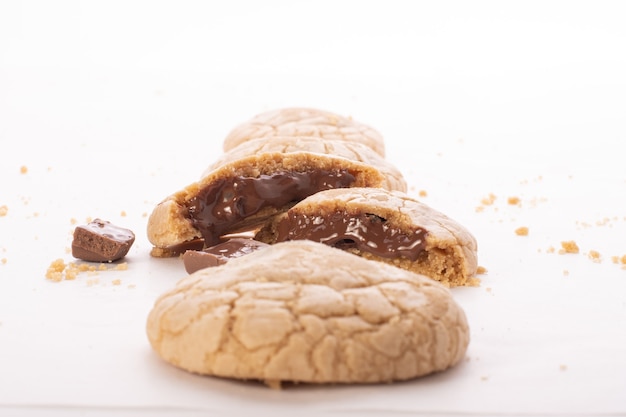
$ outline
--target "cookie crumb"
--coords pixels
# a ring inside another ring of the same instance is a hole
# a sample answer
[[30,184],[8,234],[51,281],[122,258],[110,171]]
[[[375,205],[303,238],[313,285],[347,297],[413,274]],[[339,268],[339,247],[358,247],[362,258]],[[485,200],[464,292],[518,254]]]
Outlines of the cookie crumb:
[[[51,281],[58,282],[65,280],[73,280],[77,279],[79,274],[85,273],[91,276],[97,275],[101,271],[126,270],[128,269],[127,263],[121,263],[114,266],[103,263],[96,265],[85,263],[80,263],[70,262],[66,263],[63,259],[60,258],[53,261],[47,269],[45,277]],[[98,280],[91,279],[86,282],[90,286],[98,282]]]
[[579,252],[579,248],[575,241],[571,240],[573,241],[562,241],[561,243],[562,249],[559,250],[559,254],[567,254],[565,253],[574,254],[578,254]]
[[564,271],[563,269],[563,275],[565,276],[569,276],[569,270],[565,269]]
[[99,279],[95,278],[97,279],[91,279],[87,280],[86,284],[91,287],[92,286],[99,284]]
[[116,285],[117,286],[121,285],[121,280],[119,279],[115,279],[111,281],[112,285]]
[[508,197],[507,202],[510,205],[520,205],[521,203],[521,201],[519,197],[513,196],[512,197]]
[[2,205],[1,207],[0,205],[0,217],[3,217],[7,215],[8,213],[8,207],[6,205]]
[[492,193],[489,194],[489,195],[481,200],[481,203],[484,205],[492,205],[495,201],[497,197]]
[[26,174],[28,172],[28,168],[24,165],[20,167],[20,173],[22,174]]
[[117,270],[127,270],[128,268],[128,266],[127,262],[123,262],[116,265],[114,269]]
[[424,190],[420,190],[418,194],[421,197],[427,197],[427,192]]
[[65,279],[68,280],[75,280],[80,272],[81,271],[77,268],[67,268],[65,272]]
[[551,246],[547,249],[547,253],[553,253],[557,250],[552,246]]
[[567,365],[563,364],[562,363],[559,367],[560,371],[566,371],[568,369]]
[[3,265],[7,263],[8,262],[7,258],[2,258],[0,261]]
[[601,262],[601,256],[599,252],[594,250],[590,250],[588,254],[589,259],[597,263]]
[[127,214],[123,209],[120,213],[121,218],[122,217],[126,217],[127,215]]
[[52,281],[58,282],[63,280],[63,271],[65,270],[66,266],[65,262],[60,258],[53,261],[49,266],[46,272],[46,278]]
[[475,287],[480,286],[481,281],[480,278],[476,277],[471,277],[467,279],[467,281],[465,285],[471,287]]
[[487,268],[486,268],[483,266],[478,266],[477,269],[476,273],[479,274],[484,274],[488,272]]
[[519,236],[526,236],[529,234],[529,230],[528,227],[523,226],[516,229],[515,230],[515,234]]

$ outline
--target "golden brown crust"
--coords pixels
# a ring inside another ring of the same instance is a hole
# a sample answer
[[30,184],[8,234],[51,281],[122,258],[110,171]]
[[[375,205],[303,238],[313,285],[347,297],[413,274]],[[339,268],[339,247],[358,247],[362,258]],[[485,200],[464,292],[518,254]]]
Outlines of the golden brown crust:
[[381,156],[385,157],[385,149],[382,135],[373,128],[349,117],[345,117],[331,112],[312,108],[293,107],[277,109],[258,114],[249,120],[235,127],[226,137],[223,144],[223,149],[227,152],[243,143],[255,138],[278,136],[289,137],[301,137],[305,136],[314,137],[330,140],[335,140],[360,143],[369,147]]
[[[186,204],[205,187],[221,179],[237,177],[256,177],[286,171],[346,170],[355,176],[354,187],[377,187],[394,190],[406,191],[406,183],[400,172],[391,164],[362,144],[325,140],[310,137],[296,138],[273,137],[252,140],[226,153],[207,169],[200,180],[169,196],[155,207],[148,220],[147,234],[150,242],[157,248],[166,248],[178,245],[190,240],[202,237],[200,231],[196,229],[186,215]],[[290,206],[275,208],[268,207],[242,221],[232,233],[256,227],[269,217],[289,208]],[[168,253],[157,251],[153,253]]]
[[[476,274],[477,264],[477,243],[475,237],[462,225],[445,215],[402,192],[371,188],[357,188],[329,190],[320,192],[303,200],[288,211],[293,216],[325,216],[336,212],[345,213],[349,216],[357,216],[364,213],[370,213],[385,219],[388,226],[401,230],[412,232],[419,228],[427,230],[425,252],[416,262],[403,257],[387,258],[378,256],[353,248],[349,249],[354,253],[367,258],[392,264],[396,266],[429,276],[449,286],[459,286],[474,282],[471,278]],[[256,235],[256,239],[268,243],[276,243],[276,235],[275,226],[285,215],[274,218],[272,222],[268,222]]]
[[381,263],[369,261],[340,250],[309,241],[295,241],[277,244],[213,268],[201,270],[181,280],[174,289],[159,297],[148,316],[147,334],[152,347],[165,361],[190,372],[232,378],[261,380],[269,384],[284,381],[315,383],[375,383],[409,379],[446,369],[456,364],[464,357],[469,341],[469,330],[465,314],[445,287],[426,277]]

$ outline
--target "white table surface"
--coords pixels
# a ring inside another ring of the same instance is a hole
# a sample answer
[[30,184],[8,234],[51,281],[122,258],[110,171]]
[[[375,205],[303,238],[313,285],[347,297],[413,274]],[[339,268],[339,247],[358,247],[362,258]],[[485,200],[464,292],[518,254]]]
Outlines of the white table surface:
[[[0,416],[297,415],[579,416],[626,415],[626,266],[618,260],[626,254],[626,6],[623,2],[366,2],[347,1],[190,2],[86,2],[9,1],[0,3],[0,207],[6,207],[0,227]],[[408,382],[379,386],[301,386],[278,391],[259,385],[192,375],[164,363],[152,352],[145,334],[145,319],[155,299],[185,274],[180,259],[152,259],[145,231],[147,216],[158,201],[196,179],[221,152],[221,141],[232,127],[262,111],[289,106],[315,107],[349,115],[378,129],[385,136],[388,157],[405,175],[413,195],[426,191],[423,201],[467,226],[479,241],[479,264],[487,269],[480,286],[451,290],[468,315],[472,336],[466,360],[450,371]],[[126,259],[128,270],[80,274],[75,281],[50,282],[44,275],[53,260],[74,261],[68,251],[74,226],[97,216],[135,231],[137,239]],[[580,248],[579,254],[558,254],[562,242],[574,240]],[[529,227],[529,236],[517,236],[514,229]],[[592,250],[601,254],[598,263],[588,257]],[[519,197],[521,205],[508,204],[508,197]]]

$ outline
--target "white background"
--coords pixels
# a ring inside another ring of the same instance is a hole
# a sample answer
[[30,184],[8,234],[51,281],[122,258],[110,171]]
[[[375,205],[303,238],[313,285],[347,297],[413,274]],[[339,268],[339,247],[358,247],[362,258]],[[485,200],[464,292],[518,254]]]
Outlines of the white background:
[[[569,2],[236,1],[230,2],[174,1],[8,1],[0,2],[0,204],[9,210],[0,219],[0,344],[0,415],[289,415],[313,413],[317,415],[626,415],[626,268],[611,258],[626,256],[626,6],[623,2]],[[191,375],[165,364],[149,349],[144,322],[155,298],[185,274],[179,259],[150,259],[145,230],[147,215],[162,198],[193,181],[221,154],[221,140],[234,126],[265,110],[293,106],[315,107],[351,116],[378,129],[385,136],[388,157],[405,175],[413,195],[426,191],[423,201],[464,224],[479,240],[479,264],[488,269],[479,287],[452,289],[469,318],[472,339],[464,362],[450,371],[409,382],[382,386],[296,387],[277,392],[264,386]],[[75,224],[97,216],[133,230],[137,236],[125,271],[107,271],[56,284],[45,279],[46,268],[57,258],[72,262],[68,249]],[[581,253],[558,255],[562,241],[576,240]],[[519,226],[529,227],[528,237],[514,234]],[[599,263],[587,257],[593,249],[602,255]],[[512,196],[520,197],[521,205],[507,204]],[[490,206],[481,202],[492,194],[496,198]]]

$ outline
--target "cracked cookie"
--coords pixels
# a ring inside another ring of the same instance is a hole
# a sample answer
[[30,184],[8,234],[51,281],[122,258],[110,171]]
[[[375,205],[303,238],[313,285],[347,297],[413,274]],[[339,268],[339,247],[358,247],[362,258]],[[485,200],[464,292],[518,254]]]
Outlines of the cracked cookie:
[[382,135],[372,127],[356,121],[350,117],[346,117],[330,112],[318,109],[293,107],[277,109],[258,114],[248,121],[237,126],[228,134],[224,141],[223,146],[224,151],[228,151],[242,143],[255,138],[275,136],[306,136],[360,143],[368,146],[384,158],[385,154],[384,141]]
[[447,369],[463,359],[469,343],[469,329],[465,314],[446,287],[427,277],[382,263],[370,261],[341,250],[307,240],[277,243],[217,267],[203,269],[180,280],[175,287],[157,299],[147,318],[146,331],[151,347],[166,362],[193,373],[238,379],[263,381],[272,387],[282,382],[325,383],[377,383],[411,379]]
[[204,173],[200,180],[167,197],[155,207],[148,220],[147,232],[149,241],[154,245],[153,256],[167,256],[178,251],[171,250],[191,242],[204,241],[204,247],[218,244],[221,236],[255,229],[272,216],[286,210],[305,197],[325,189],[353,187],[375,187],[406,191],[406,182],[398,169],[366,146],[358,143],[327,140],[311,137],[271,137],[250,140],[222,155]]
[[256,233],[255,239],[270,244],[291,240],[306,239],[324,243],[353,253],[366,258],[391,264],[395,266],[428,276],[448,286],[457,286],[473,284],[477,268],[477,242],[473,235],[464,227],[452,219],[402,192],[379,189],[358,188],[338,189],[321,191],[303,200],[284,213],[275,217]]

